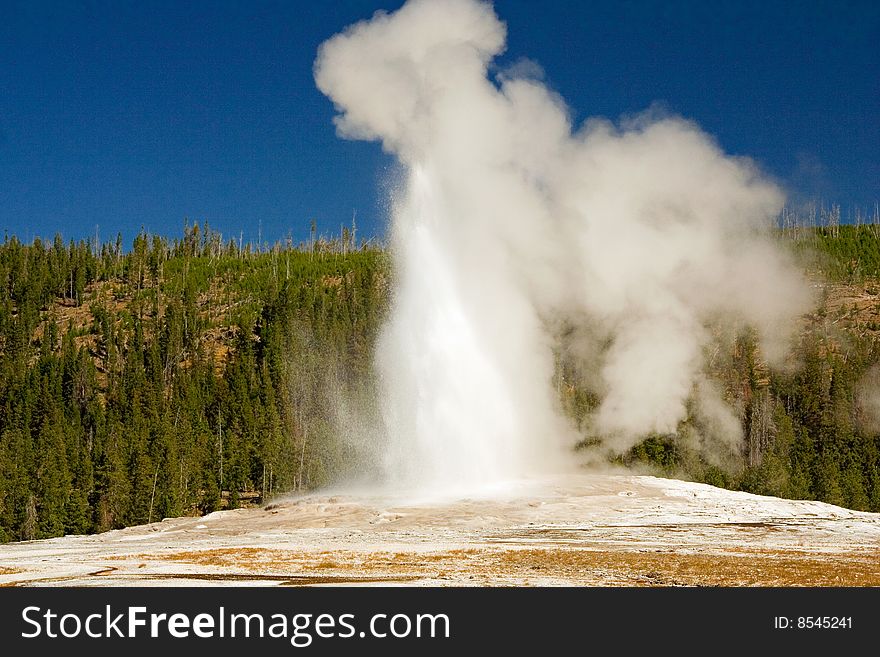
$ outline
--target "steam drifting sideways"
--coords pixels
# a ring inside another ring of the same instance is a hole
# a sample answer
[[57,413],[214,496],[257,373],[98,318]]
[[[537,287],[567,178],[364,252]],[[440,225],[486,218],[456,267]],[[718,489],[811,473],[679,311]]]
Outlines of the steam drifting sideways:
[[800,274],[773,244],[767,230],[783,204],[783,194],[747,160],[725,156],[711,138],[685,119],[644,115],[617,125],[596,118],[574,128],[563,100],[542,83],[533,64],[494,74],[490,64],[505,48],[506,28],[489,4],[472,0],[411,0],[398,11],[355,24],[322,44],[314,67],[317,86],[335,103],[340,137],[378,141],[400,161],[407,175],[393,202],[391,237],[397,289],[376,356],[387,474],[393,479],[430,486],[494,482],[559,467],[581,436],[560,410],[554,375],[560,356],[574,362],[600,402],[586,430],[608,452],[623,452],[650,433],[671,433],[691,413],[700,415],[707,430],[700,440],[708,453],[741,440],[738,418],[705,372],[714,326],[753,327],[768,361],[781,363],[796,317],[808,309],[811,298]]

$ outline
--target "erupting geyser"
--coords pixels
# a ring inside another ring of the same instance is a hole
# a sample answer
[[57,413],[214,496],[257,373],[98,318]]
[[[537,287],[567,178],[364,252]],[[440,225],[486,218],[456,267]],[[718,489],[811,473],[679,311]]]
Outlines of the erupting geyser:
[[684,119],[643,116],[619,126],[595,119],[574,130],[562,100],[532,75],[490,74],[490,62],[504,50],[506,29],[489,4],[472,0],[411,0],[394,14],[379,13],[323,43],[315,65],[316,84],[338,107],[337,128],[342,137],[380,141],[404,166],[407,181],[393,208],[392,243],[397,289],[377,355],[387,472],[391,478],[424,486],[487,483],[559,466],[577,434],[560,412],[553,382],[555,359],[561,350],[582,364],[601,402],[589,429],[611,451],[625,450],[648,432],[670,432],[691,412],[702,414],[709,432],[700,438],[705,446],[738,440],[738,423],[704,373],[704,352],[712,337],[706,325],[729,318],[754,327],[768,359],[781,359],[793,318],[805,310],[810,298],[800,276],[765,235],[784,199],[779,189],[761,178],[750,161],[726,157],[709,137]]

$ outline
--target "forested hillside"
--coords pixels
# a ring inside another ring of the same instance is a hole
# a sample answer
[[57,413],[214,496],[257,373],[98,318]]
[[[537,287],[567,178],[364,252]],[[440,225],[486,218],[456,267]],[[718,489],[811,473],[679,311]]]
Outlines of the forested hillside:
[[346,458],[332,431],[332,394],[349,380],[364,379],[385,295],[384,255],[363,245],[355,250],[353,233],[333,241],[312,239],[308,245],[279,244],[257,250],[234,241],[222,244],[219,235],[196,225],[175,241],[140,234],[126,253],[119,239],[113,244],[39,242],[27,246],[10,237],[0,247],[0,540],[14,540],[101,531],[173,516],[238,506],[245,499],[263,500],[278,492],[325,484],[330,472]]
[[[371,351],[389,294],[388,267],[383,250],[356,243],[348,230],[337,240],[313,239],[306,244],[277,244],[255,249],[193,225],[176,241],[140,233],[126,252],[121,243],[63,242],[23,244],[13,236],[0,245],[0,540],[18,540],[97,531],[263,501],[278,493],[321,486],[352,461],[334,429],[335,394],[369,382]],[[880,358],[880,241],[875,226],[836,226],[782,231],[779,237],[809,272],[822,302],[816,313],[804,318],[790,366],[778,372],[767,368],[750,332],[742,332],[712,362],[710,374],[722,384],[727,402],[739,413],[745,437],[741,453],[723,462],[706,458],[692,443],[699,421],[689,418],[675,435],[653,436],[618,460],[724,486],[788,497],[815,499],[880,512],[880,372],[873,369]],[[557,376],[563,408],[579,422],[594,408],[595,398],[561,362]]]
[[820,500],[860,510],[880,511],[880,226],[876,215],[872,224],[842,226],[835,222],[833,217],[822,226],[793,226],[780,230],[778,237],[804,269],[817,295],[817,310],[803,319],[794,348],[784,368],[772,370],[762,358],[753,335],[746,331],[736,337],[730,349],[717,354],[709,373],[723,385],[725,400],[738,414],[744,437],[740,454],[720,464],[697,454],[692,437],[701,430],[695,417],[684,422],[675,436],[652,436],[620,460],[625,463],[648,463],[666,473],[726,487],[788,498]]

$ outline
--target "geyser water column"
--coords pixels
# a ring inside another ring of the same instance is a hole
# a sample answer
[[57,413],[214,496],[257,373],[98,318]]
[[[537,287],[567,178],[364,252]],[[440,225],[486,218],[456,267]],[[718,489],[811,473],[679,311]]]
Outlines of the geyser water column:
[[557,426],[546,383],[553,371],[546,352],[534,347],[543,341],[533,308],[515,284],[515,278],[506,266],[501,239],[485,240],[480,227],[450,218],[466,216],[465,211],[447,200],[456,194],[443,191],[444,176],[423,165],[412,167],[402,200],[394,209],[393,244],[397,281],[392,311],[379,343],[377,362],[381,384],[383,423],[389,440],[384,462],[389,475],[401,483],[437,488],[493,483],[536,472],[551,462],[558,437],[566,435],[563,425]]
[[377,14],[371,21],[360,23],[322,45],[315,68],[318,87],[333,99],[341,113],[336,124],[345,137],[376,139],[397,156],[406,171],[402,189],[393,205],[391,233],[396,285],[389,319],[381,337],[376,359],[383,429],[387,442],[383,461],[390,478],[403,485],[443,488],[496,482],[534,472],[554,457],[566,425],[557,417],[549,383],[553,373],[553,356],[506,239],[506,223],[529,203],[529,190],[510,167],[497,113],[506,111],[487,75],[487,62],[504,47],[505,29],[487,4],[453,0],[449,2],[410,2],[393,15]]

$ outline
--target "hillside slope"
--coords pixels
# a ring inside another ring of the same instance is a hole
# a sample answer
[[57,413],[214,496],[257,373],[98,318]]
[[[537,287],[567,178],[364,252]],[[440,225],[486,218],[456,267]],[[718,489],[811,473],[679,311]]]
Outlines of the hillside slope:
[[[363,469],[338,424],[339,399],[371,400],[375,389],[371,360],[394,280],[386,252],[354,240],[354,229],[335,241],[313,237],[308,244],[245,245],[192,225],[176,240],[141,233],[126,253],[121,244],[21,242],[12,237],[0,244],[0,542],[107,531],[167,517],[200,515],[217,510],[263,504],[279,495],[319,488]],[[798,259],[816,293],[817,309],[804,317],[788,363],[774,370],[764,360],[753,333],[745,326],[712,325],[706,373],[733,412],[743,435],[726,454],[707,455],[694,447],[696,438],[711,430],[693,412],[670,434],[649,436],[617,461],[663,474],[761,494],[797,499],[814,499],[865,511],[880,511],[880,235],[877,225],[789,230],[779,237]],[[581,361],[560,347],[554,382],[562,408],[581,432],[583,449],[597,442],[589,421],[603,394]]]

